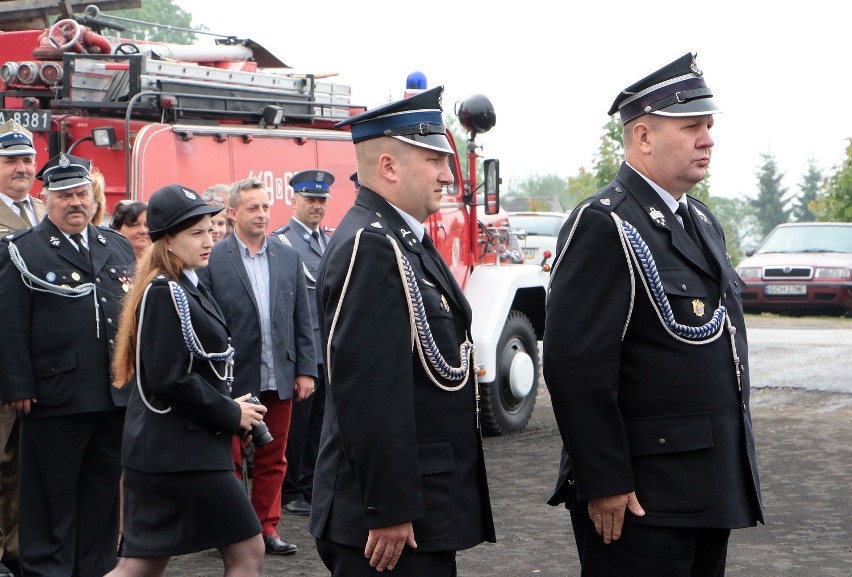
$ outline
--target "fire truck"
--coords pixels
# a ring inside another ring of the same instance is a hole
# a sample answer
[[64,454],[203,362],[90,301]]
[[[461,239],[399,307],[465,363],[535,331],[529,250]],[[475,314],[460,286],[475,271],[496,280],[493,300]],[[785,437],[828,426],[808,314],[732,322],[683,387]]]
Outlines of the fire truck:
[[[334,124],[367,108],[350,103],[351,88],[315,74],[297,72],[252,40],[223,37],[206,46],[143,42],[127,35],[124,25],[89,5],[82,14],[64,13],[49,27],[0,32],[0,123],[13,118],[34,133],[38,166],[62,151],[89,159],[105,177],[108,214],[121,198],[145,200],[160,187],[177,182],[201,192],[211,185],[253,177],[265,183],[272,201],[270,231],[287,223],[292,213],[291,174],[310,168],[322,168],[337,176],[324,223],[331,231],[352,203],[357,191],[348,178],[355,170],[354,149],[349,131],[334,129]],[[456,183],[447,189],[439,211],[427,223],[428,231],[465,292],[474,311],[472,330],[480,385],[483,431],[492,435],[515,433],[525,428],[535,404],[539,375],[538,343],[544,328],[544,303],[548,264],[523,262],[522,252],[512,248],[515,236],[499,206],[499,160],[480,158],[476,137],[494,126],[496,115],[487,97],[476,95],[456,105],[456,113],[467,134],[464,150],[450,161]],[[463,175],[460,155],[467,159],[467,169]],[[37,182],[33,194],[41,192]]]

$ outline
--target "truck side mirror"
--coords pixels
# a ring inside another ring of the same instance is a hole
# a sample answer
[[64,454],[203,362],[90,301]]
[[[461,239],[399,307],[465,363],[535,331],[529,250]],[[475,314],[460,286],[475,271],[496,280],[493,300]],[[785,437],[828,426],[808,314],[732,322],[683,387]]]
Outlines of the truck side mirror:
[[486,159],[484,162],[484,211],[486,215],[493,215],[498,213],[500,207],[499,198],[499,189],[501,182],[499,174],[499,159]]

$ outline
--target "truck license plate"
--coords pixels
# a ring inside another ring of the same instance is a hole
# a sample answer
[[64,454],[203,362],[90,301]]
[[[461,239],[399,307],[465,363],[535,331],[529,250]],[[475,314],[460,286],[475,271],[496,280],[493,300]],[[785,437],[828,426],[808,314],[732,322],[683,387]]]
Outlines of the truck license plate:
[[36,111],[9,109],[0,109],[0,123],[4,123],[9,120],[14,120],[27,129],[31,131],[50,131],[51,111],[43,110],[34,110]]
[[765,295],[807,295],[807,287],[803,284],[771,284],[765,286]]
[[531,260],[535,258],[535,254],[536,250],[535,248],[525,248],[524,251],[525,259],[527,259]]

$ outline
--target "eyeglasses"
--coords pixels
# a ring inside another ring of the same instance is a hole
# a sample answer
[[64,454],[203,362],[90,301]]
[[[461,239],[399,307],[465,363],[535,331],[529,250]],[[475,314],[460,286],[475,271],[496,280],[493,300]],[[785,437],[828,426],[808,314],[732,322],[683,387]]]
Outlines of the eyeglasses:
[[217,196],[203,195],[202,194],[201,199],[206,202],[207,201],[224,202],[224,198]]

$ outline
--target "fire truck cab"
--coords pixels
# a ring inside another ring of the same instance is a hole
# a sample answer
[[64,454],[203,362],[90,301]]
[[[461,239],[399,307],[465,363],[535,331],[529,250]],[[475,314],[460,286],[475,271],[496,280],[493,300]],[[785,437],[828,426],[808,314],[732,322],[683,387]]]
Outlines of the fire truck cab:
[[[255,42],[228,37],[208,46],[149,43],[122,37],[118,25],[91,5],[83,15],[66,14],[48,28],[0,32],[0,123],[13,117],[34,133],[38,165],[62,151],[89,159],[105,176],[108,214],[121,198],[144,200],[162,186],[177,182],[201,192],[211,185],[255,177],[265,184],[272,200],[270,231],[287,223],[292,213],[291,174],[310,168],[321,168],[337,176],[323,225],[332,232],[358,192],[348,178],[355,170],[354,148],[348,131],[334,129],[334,124],[366,108],[350,103],[350,87],[316,75],[295,72]],[[533,410],[539,377],[538,341],[543,333],[545,289],[548,277],[546,263],[523,263],[523,256],[511,248],[512,233],[506,218],[477,216],[481,206],[488,215],[499,212],[499,161],[479,159],[475,138],[492,127],[496,117],[487,98],[477,95],[458,105],[457,114],[469,137],[463,144],[469,170],[464,175],[458,153],[451,161],[456,183],[447,190],[439,212],[426,223],[430,235],[468,297],[474,312],[472,332],[479,371],[483,430],[487,434],[507,434],[523,430]],[[477,166],[482,165],[483,187],[477,185]]]

